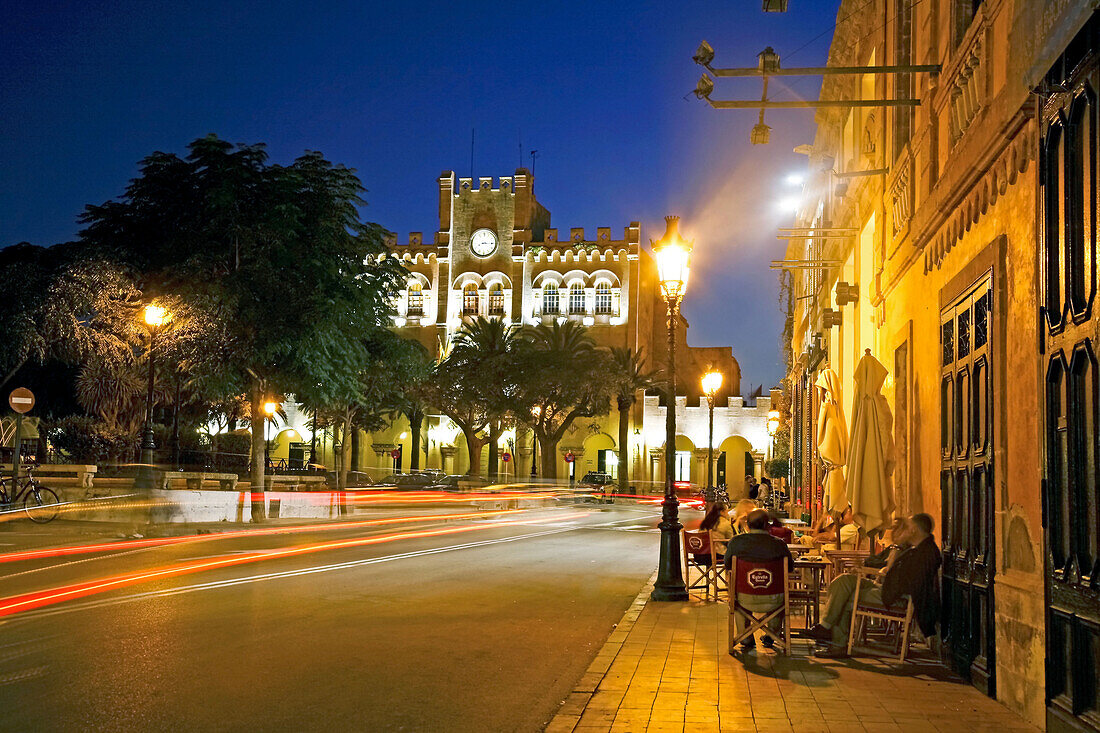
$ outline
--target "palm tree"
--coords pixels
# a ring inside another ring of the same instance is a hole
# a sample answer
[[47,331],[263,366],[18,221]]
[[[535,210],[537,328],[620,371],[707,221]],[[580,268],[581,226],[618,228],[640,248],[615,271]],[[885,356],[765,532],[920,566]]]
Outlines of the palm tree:
[[645,370],[645,358],[641,350],[634,352],[631,348],[613,347],[611,361],[614,374],[616,403],[619,411],[618,430],[618,479],[619,493],[626,493],[628,482],[627,468],[629,457],[628,445],[629,411],[636,401],[637,392],[652,387],[655,373]]
[[577,418],[606,414],[611,390],[607,351],[597,347],[585,329],[574,321],[561,323],[543,324],[526,329],[517,350],[517,361],[521,366],[521,378],[517,379],[516,393],[512,403],[515,414],[533,417],[531,424],[540,445],[543,478],[555,478],[557,467],[557,446],[565,433]]
[[[511,367],[516,345],[516,329],[504,323],[501,319],[479,316],[465,324],[455,335],[447,359],[465,364],[473,383],[468,385],[471,398],[477,402],[485,419],[485,425],[488,430],[488,472],[491,478],[498,472],[498,442],[508,410],[506,399],[511,390],[514,372]],[[475,451],[471,439],[477,439],[469,433],[466,437],[470,456],[470,473],[476,473],[479,460],[475,460]]]

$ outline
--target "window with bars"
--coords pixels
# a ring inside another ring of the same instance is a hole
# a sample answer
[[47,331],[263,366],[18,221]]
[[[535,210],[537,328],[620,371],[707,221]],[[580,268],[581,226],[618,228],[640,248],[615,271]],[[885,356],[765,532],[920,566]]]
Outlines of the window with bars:
[[572,315],[581,315],[586,312],[585,301],[585,294],[583,284],[577,282],[570,285],[569,298],[569,313]]
[[408,289],[406,314],[411,317],[418,317],[423,315],[423,291],[421,283],[414,281],[409,284]]
[[493,316],[504,316],[504,293],[502,285],[498,283],[491,286],[489,291],[488,304],[488,315]]
[[463,316],[477,315],[479,311],[479,297],[476,285],[471,283],[465,286],[463,293]]
[[612,293],[610,284],[606,281],[601,281],[596,285],[595,294],[595,313],[599,315],[612,315]]
[[542,307],[543,314],[556,314],[560,312],[558,285],[552,282],[548,282],[543,286]]

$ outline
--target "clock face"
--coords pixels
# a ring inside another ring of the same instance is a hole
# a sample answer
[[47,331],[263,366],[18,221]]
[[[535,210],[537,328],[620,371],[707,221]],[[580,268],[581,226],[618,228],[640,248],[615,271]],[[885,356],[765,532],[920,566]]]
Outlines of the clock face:
[[495,252],[497,245],[497,237],[491,230],[483,228],[478,230],[473,233],[470,239],[470,247],[472,252],[479,257],[487,257]]

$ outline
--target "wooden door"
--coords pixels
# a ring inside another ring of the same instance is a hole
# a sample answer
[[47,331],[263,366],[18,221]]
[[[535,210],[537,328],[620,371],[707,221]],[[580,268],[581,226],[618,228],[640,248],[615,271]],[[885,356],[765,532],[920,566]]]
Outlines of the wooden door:
[[991,697],[995,694],[993,589],[994,585],[993,502],[994,457],[992,446],[992,404],[990,361],[993,312],[992,277],[988,272],[941,312],[941,479],[943,558],[942,588],[943,612],[941,632],[949,665]]
[[1046,686],[1048,730],[1100,730],[1098,675],[1100,660],[1100,545],[1098,535],[1097,466],[1100,455],[1097,414],[1100,403],[1096,346],[1100,318],[1095,318],[1097,191],[1097,103],[1100,24],[1094,18],[1048,75],[1041,100],[1040,137],[1040,220],[1038,228],[1043,287],[1041,302],[1042,360],[1045,398],[1043,416],[1043,487],[1047,655]]

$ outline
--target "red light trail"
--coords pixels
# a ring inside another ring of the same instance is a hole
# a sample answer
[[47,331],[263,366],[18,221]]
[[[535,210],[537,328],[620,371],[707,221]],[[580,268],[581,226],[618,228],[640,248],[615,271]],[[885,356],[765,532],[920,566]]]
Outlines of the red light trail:
[[209,534],[182,535],[176,537],[129,540],[97,544],[68,546],[0,554],[0,563],[123,550],[174,545],[221,539],[321,531],[335,529],[352,529],[361,527],[424,521],[470,519],[519,513],[526,510],[493,510],[458,514],[436,515],[419,515],[391,518],[259,529],[239,530]]
[[[270,551],[263,551],[242,555],[230,555],[97,579],[14,596],[0,600],[0,617],[6,616],[91,595],[146,582],[266,560],[291,557],[328,550],[367,546],[404,540],[463,533],[499,527],[528,525],[546,522],[547,518],[498,522],[491,524],[465,526],[408,532],[367,538],[333,541]],[[553,522],[587,516],[587,511],[554,517]]]

